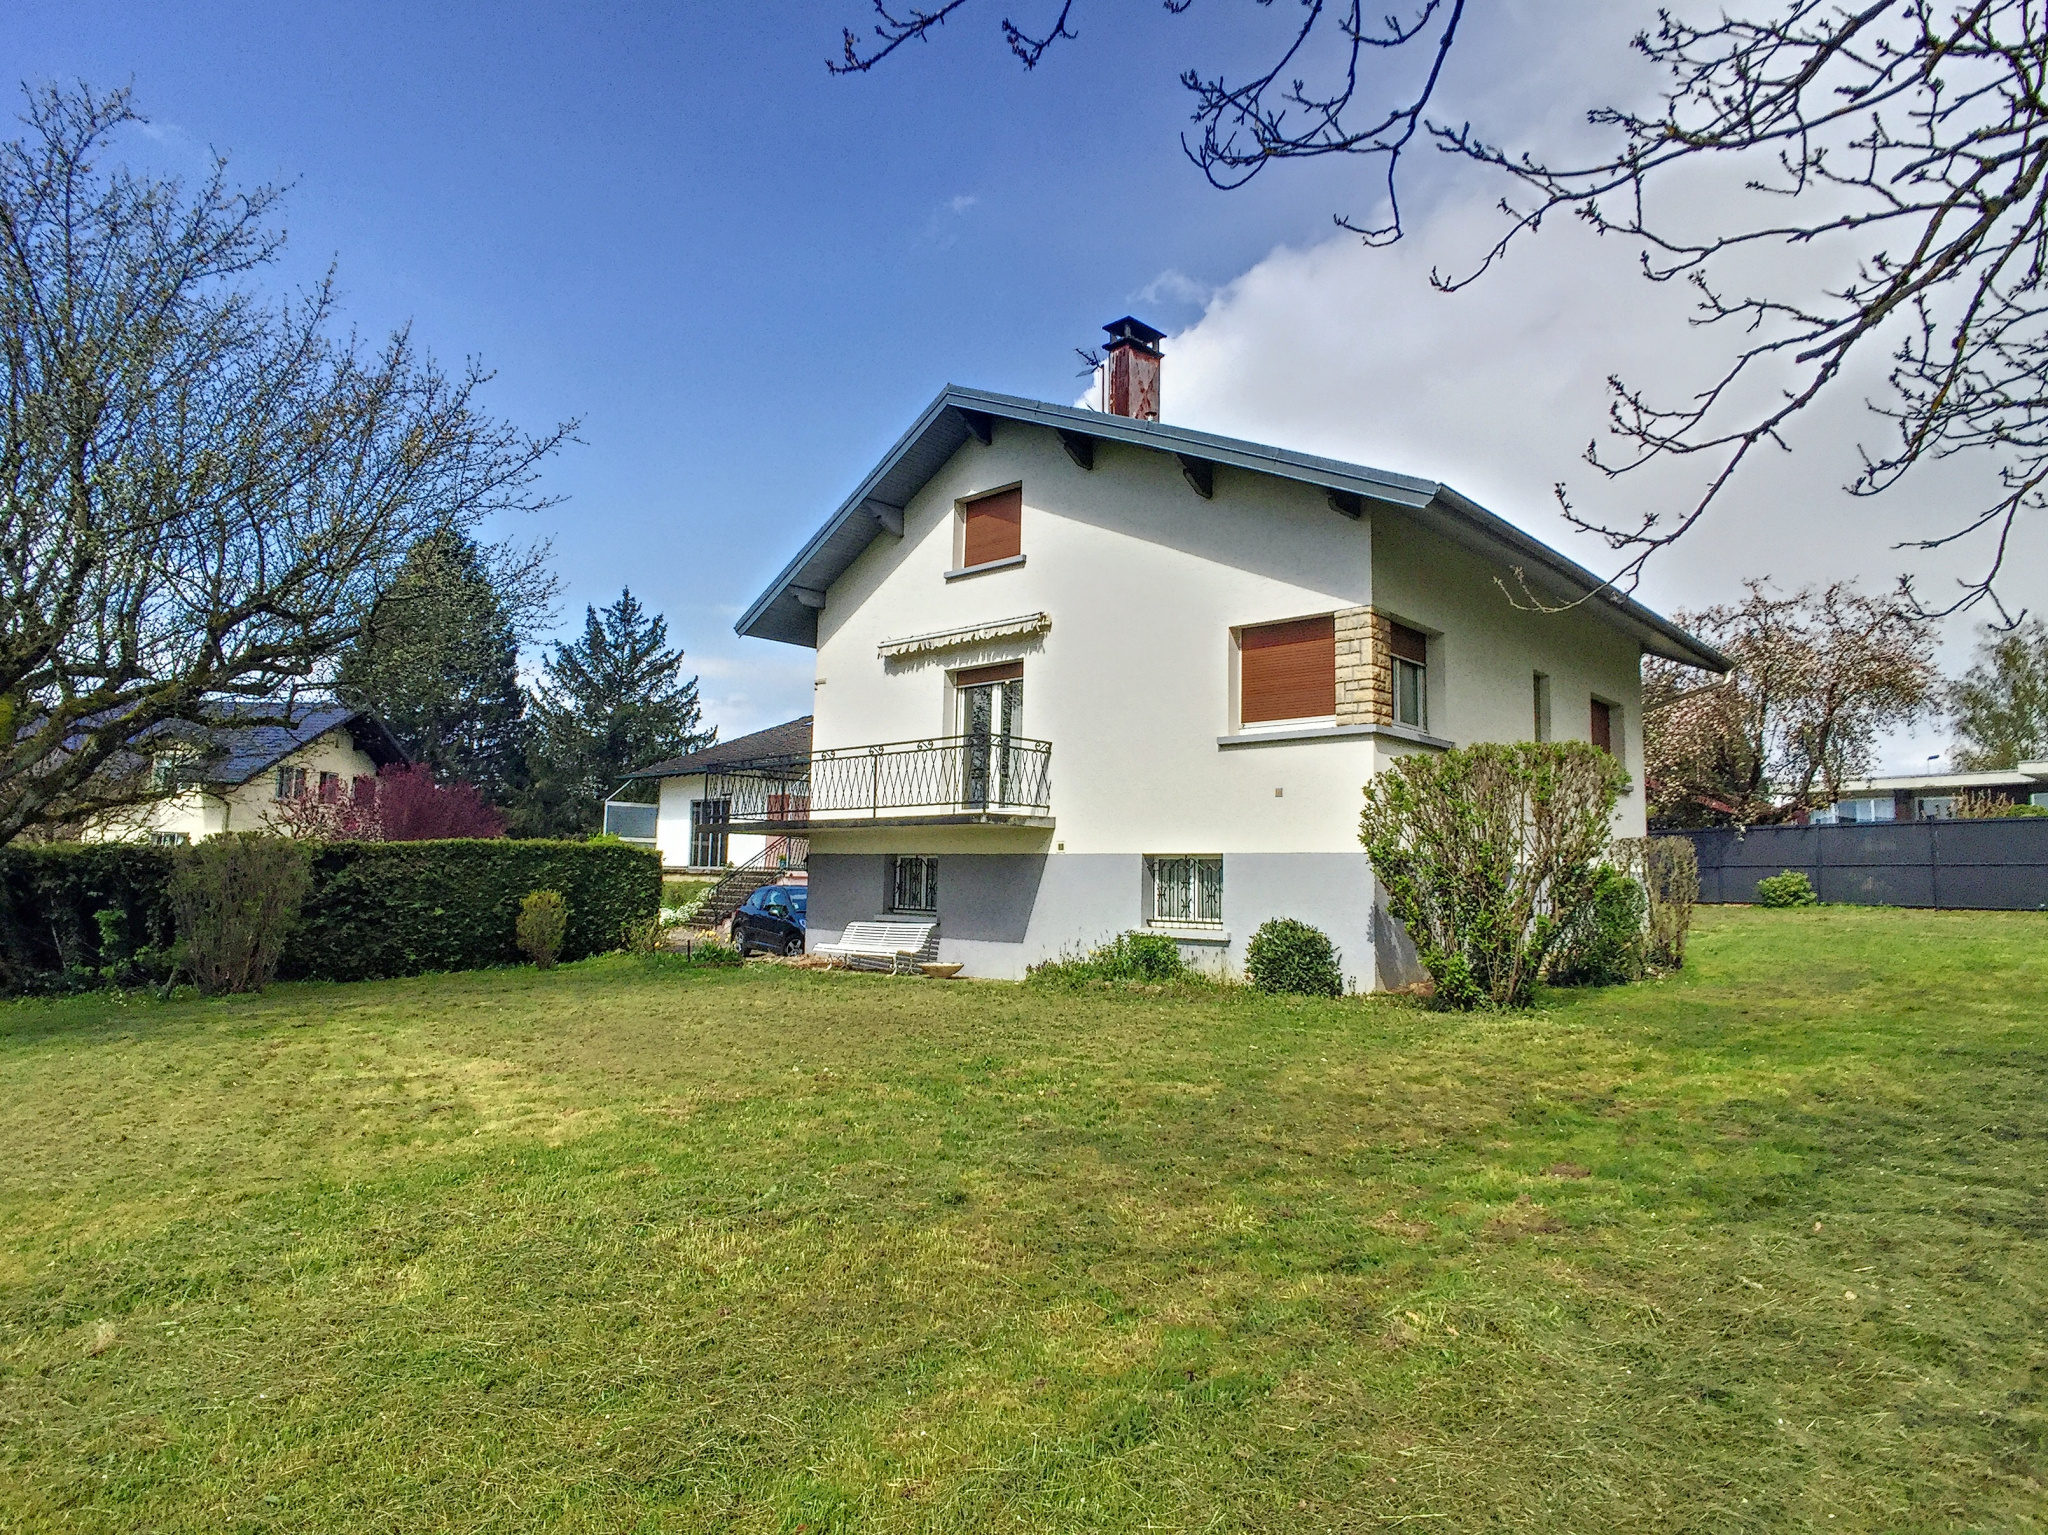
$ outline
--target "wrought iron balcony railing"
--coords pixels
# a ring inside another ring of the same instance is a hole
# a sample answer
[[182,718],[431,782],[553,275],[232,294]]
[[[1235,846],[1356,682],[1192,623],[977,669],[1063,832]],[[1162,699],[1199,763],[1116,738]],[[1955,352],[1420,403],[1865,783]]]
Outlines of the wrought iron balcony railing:
[[728,801],[731,829],[789,830],[832,823],[857,823],[864,820],[1039,819],[1050,809],[1050,743],[1018,737],[968,735],[816,751],[802,756],[756,759],[708,775],[707,796]]

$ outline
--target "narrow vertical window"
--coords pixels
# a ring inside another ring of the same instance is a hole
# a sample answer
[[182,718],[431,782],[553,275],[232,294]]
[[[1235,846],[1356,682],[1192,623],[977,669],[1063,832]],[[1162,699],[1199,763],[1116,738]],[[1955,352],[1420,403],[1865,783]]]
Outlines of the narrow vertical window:
[[1537,671],[1533,677],[1533,710],[1532,739],[1539,743],[1551,741],[1551,688],[1549,675]]
[[1335,717],[1336,707],[1335,615],[1323,616],[1243,628],[1239,638],[1240,688],[1240,721],[1247,725],[1282,721]]
[[1595,698],[1591,704],[1590,737],[1592,745],[1613,755],[1614,749],[1613,706],[1602,700]]
[[1420,632],[1399,624],[1391,624],[1389,646],[1392,659],[1393,704],[1394,722],[1423,731],[1428,728],[1427,637]]
[[1014,487],[965,502],[962,507],[963,531],[961,566],[967,568],[1016,557],[1021,554],[1021,487]]

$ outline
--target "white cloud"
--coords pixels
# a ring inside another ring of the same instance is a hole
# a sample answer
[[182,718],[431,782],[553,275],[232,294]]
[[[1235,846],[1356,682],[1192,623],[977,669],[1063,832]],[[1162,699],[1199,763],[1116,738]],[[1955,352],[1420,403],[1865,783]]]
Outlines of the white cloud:
[[[1551,488],[1561,481],[1579,512],[1626,526],[1650,510],[1669,517],[1691,506],[1712,467],[1702,459],[1673,462],[1611,481],[1583,459],[1589,441],[1619,447],[1606,431],[1607,379],[1616,374],[1669,405],[1710,380],[1734,337],[1692,325],[1688,290],[1641,277],[1633,250],[1570,221],[1553,222],[1470,289],[1448,296],[1429,286],[1431,270],[1466,271],[1499,233],[1498,184],[1432,185],[1433,206],[1409,220],[1410,238],[1391,250],[1369,251],[1348,235],[1306,248],[1278,248],[1209,296],[1201,318],[1167,340],[1161,403],[1168,421],[1445,481],[1597,571],[1621,562],[1598,538],[1574,531],[1560,514]],[[1893,546],[1952,528],[1993,493],[1993,465],[1970,459],[1925,466],[1883,497],[1855,498],[1842,488],[1857,472],[1859,443],[1884,444],[1891,428],[1865,405],[1884,394],[1885,355],[1871,354],[1788,434],[1789,453],[1768,448],[1752,459],[1704,522],[1648,568],[1638,595],[1663,611],[1728,599],[1746,576],[1772,576],[1783,587],[1851,578],[1878,589],[1911,571],[1927,599],[1940,599],[1987,557],[1985,542],[1930,553]],[[2048,564],[2037,531],[2023,529],[2007,565],[2009,602],[2048,607]],[[1918,769],[1945,740],[1933,726],[1887,743],[1886,766]],[[1963,668],[1980,614],[1949,622],[1942,660],[1952,674]],[[1793,258],[1773,253],[1760,276],[1778,289],[1801,276],[1790,262],[1840,263],[1839,251]],[[1685,188],[1687,216],[1712,219],[1723,188]]]
[[927,219],[920,238],[942,250],[952,247],[959,240],[961,220],[981,201],[977,195],[959,194],[934,207]]
[[1206,306],[1218,292],[1215,287],[1192,278],[1176,269],[1167,268],[1131,296],[1133,302],[1148,304],[1187,304]]

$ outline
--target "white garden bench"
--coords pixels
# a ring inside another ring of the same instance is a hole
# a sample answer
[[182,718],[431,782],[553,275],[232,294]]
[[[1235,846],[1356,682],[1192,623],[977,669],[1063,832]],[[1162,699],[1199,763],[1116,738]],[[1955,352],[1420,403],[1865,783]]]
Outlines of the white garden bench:
[[871,921],[850,923],[837,943],[816,946],[811,953],[853,968],[888,968],[893,974],[907,963],[913,968],[919,963],[936,958],[936,923]]

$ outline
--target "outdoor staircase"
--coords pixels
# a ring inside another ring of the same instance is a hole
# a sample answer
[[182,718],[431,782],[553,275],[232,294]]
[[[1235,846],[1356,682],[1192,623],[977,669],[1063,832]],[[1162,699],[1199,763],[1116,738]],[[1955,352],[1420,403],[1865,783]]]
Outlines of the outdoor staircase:
[[803,872],[809,846],[805,839],[787,838],[785,847],[772,842],[766,851],[729,872],[705,894],[690,919],[689,927],[705,930],[720,930],[753,893],[762,887],[783,881],[789,874]]

